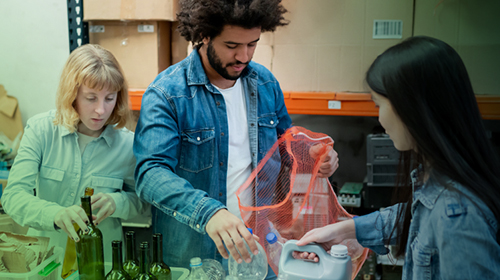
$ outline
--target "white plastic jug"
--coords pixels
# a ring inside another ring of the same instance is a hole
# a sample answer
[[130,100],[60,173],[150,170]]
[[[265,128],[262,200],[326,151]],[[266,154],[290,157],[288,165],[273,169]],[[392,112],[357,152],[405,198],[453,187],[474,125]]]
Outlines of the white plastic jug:
[[[296,245],[297,240],[289,240],[284,244],[279,265],[279,275],[285,275],[287,280],[344,280],[350,280],[352,276],[352,264],[351,259],[347,253],[347,247],[343,245],[333,245],[329,255],[320,245],[314,244],[310,244],[300,247]],[[291,255],[295,251],[315,253],[319,257],[319,262],[313,262],[300,259],[296,259]]]

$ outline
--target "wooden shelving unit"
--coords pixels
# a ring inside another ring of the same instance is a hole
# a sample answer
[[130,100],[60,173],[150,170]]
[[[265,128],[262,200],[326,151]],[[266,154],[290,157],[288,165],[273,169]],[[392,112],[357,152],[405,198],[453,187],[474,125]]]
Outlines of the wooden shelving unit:
[[[378,116],[378,110],[372,101],[369,93],[328,92],[284,92],[285,103],[290,114],[323,115],[356,116]],[[476,95],[479,108],[482,115],[483,119],[496,120],[500,120],[500,96],[482,95]],[[140,110],[142,96],[145,90],[135,89],[131,89],[129,92],[132,110]]]

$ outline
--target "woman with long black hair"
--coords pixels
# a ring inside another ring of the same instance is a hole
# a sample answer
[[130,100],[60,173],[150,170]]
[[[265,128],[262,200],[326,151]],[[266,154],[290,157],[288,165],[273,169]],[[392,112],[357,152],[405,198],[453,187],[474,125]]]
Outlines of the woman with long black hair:
[[[393,141],[395,146],[402,153],[397,186],[403,202],[377,212],[310,231],[296,245],[304,245],[310,242],[322,243],[325,249],[348,238],[357,238],[360,244],[380,254],[388,254],[387,245],[399,245],[396,256],[404,256],[403,279],[498,279],[500,275],[500,164],[485,131],[470,81],[465,66],[456,51],[444,42],[430,37],[420,36],[410,38],[388,49],[376,59],[367,72],[366,79],[371,91],[372,99],[379,108],[379,121]],[[305,252],[300,257],[316,260],[316,255]]]

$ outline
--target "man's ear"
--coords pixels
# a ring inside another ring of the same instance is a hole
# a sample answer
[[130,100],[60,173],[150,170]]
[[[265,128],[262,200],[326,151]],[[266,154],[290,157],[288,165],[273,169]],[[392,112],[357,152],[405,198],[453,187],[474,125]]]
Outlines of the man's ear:
[[208,37],[206,37],[202,39],[202,43],[205,45],[208,45],[210,41],[210,38]]

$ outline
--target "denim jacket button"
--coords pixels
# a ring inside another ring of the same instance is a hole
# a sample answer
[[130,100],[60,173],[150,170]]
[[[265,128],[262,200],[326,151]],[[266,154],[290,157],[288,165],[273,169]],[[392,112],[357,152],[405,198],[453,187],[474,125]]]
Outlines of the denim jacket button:
[[200,226],[198,223],[196,226],[199,230]]
[[216,103],[217,106],[220,106],[220,102],[218,100]]
[[223,166],[223,162],[220,162],[220,166]]
[[251,123],[252,128],[255,124],[253,123]]
[[221,136],[224,136],[224,132],[223,133],[222,131]]
[[275,123],[274,122],[272,119],[270,122],[271,125]]
[[221,192],[219,192],[219,196],[223,196],[223,193]]
[[177,214],[175,211],[173,214],[174,218]]
[[251,94],[251,96],[254,96],[255,95],[253,91]]
[[197,141],[200,141],[202,139],[199,137],[197,137]]

